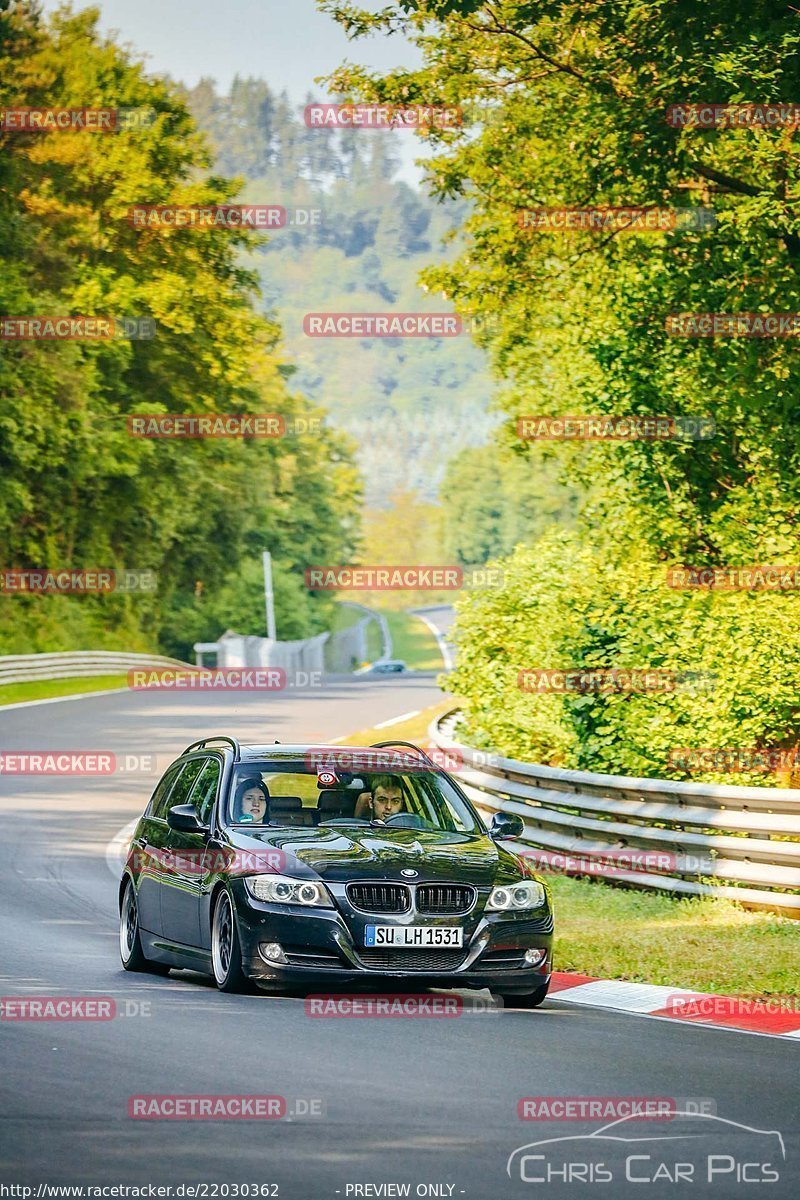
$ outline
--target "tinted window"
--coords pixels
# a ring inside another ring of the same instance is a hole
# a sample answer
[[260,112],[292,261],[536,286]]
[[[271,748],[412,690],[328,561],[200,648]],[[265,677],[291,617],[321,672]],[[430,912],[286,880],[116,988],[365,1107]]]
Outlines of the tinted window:
[[195,808],[199,819],[205,825],[209,825],[221,773],[221,763],[216,759],[212,758],[207,760],[198,778],[190,799]]
[[185,764],[178,779],[169,796],[163,815],[166,820],[166,809],[181,804],[187,803],[193,786],[199,775],[201,770],[208,760],[200,757]]
[[165,820],[166,809],[171,787],[181,769],[181,763],[171,765],[158,785],[148,806],[147,815],[153,817],[159,817]]

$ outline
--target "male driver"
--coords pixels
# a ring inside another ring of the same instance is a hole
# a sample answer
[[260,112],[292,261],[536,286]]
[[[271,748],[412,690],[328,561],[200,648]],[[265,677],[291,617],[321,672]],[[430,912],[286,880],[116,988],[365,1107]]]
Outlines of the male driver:
[[361,817],[370,817],[374,820],[385,822],[388,818],[406,810],[402,790],[402,783],[398,777],[386,774],[374,776],[371,782],[371,792],[364,792],[359,797],[354,816]]

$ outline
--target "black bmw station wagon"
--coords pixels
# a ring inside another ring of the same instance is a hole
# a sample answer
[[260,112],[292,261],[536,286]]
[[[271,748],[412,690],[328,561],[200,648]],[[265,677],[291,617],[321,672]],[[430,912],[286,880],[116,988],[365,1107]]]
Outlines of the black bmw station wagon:
[[227,992],[325,986],[349,988],[414,982],[421,987],[488,988],[522,1006],[537,1007],[546,997],[550,978],[553,919],[549,890],[525,859],[499,844],[522,833],[520,817],[498,812],[489,830],[456,781],[412,743],[388,742],[366,748],[287,745],[243,746],[225,735],[192,743],[165,772],[135,830],[119,888],[121,959],[126,970],[162,973],[178,968],[212,973],[219,988]]

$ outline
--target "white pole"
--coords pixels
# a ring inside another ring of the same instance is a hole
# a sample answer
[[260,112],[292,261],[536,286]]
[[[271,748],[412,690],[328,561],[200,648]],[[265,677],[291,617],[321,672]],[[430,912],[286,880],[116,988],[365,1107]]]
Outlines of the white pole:
[[272,640],[277,640],[274,607],[274,595],[273,590],[271,556],[270,552],[264,551],[262,556],[263,562],[264,582],[266,617],[267,637]]

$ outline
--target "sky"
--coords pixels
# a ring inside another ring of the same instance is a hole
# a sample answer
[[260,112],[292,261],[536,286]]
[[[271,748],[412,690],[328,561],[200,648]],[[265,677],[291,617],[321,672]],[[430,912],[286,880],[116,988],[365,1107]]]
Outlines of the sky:
[[[315,77],[326,75],[346,59],[379,69],[419,64],[418,50],[400,35],[376,37],[349,43],[338,23],[319,12],[313,0],[109,0],[72,0],[73,8],[99,7],[103,32],[118,31],[118,40],[132,45],[153,73],[168,74],[192,87],[204,76],[215,78],[221,91],[226,91],[235,75],[263,77],[274,91],[286,90],[299,105],[309,92],[316,98],[325,99],[326,89],[313,83]],[[420,178],[412,160],[424,154],[422,144],[411,132],[385,131],[374,135],[396,137],[401,144],[402,176],[412,183]],[[43,0],[44,11],[51,11],[60,6],[60,0]],[[377,0],[362,0],[362,7],[376,9],[384,6]]]
[[[378,69],[418,64],[418,50],[399,35],[348,42],[341,27],[317,9],[314,0],[140,0],[73,0],[73,8],[99,7],[104,31],[118,30],[122,41],[132,43],[138,52],[147,56],[149,67],[157,73],[167,73],[193,87],[202,76],[213,76],[225,91],[236,74],[264,77],[273,89],[285,89],[300,103],[308,90],[321,97],[325,90],[313,84],[314,77],[327,74],[346,58]],[[50,12],[59,6],[59,0],[44,0],[43,8]],[[365,9],[383,6],[364,0]]]

